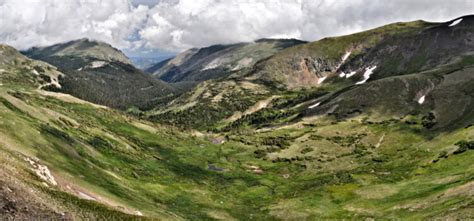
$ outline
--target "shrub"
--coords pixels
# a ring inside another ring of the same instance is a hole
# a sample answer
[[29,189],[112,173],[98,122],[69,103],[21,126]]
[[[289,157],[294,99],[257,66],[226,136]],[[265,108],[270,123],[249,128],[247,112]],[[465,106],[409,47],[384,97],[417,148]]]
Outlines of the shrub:
[[307,147],[303,148],[300,152],[301,154],[305,154],[310,152],[313,151],[313,148],[309,147]]
[[422,126],[427,129],[429,129],[433,128],[436,124],[437,123],[436,118],[434,114],[435,113],[430,112],[429,114],[428,112],[428,115],[422,117]]
[[465,152],[465,151],[474,149],[474,141],[468,141],[462,140],[454,144],[458,146],[458,149],[453,152],[453,154],[459,154]]

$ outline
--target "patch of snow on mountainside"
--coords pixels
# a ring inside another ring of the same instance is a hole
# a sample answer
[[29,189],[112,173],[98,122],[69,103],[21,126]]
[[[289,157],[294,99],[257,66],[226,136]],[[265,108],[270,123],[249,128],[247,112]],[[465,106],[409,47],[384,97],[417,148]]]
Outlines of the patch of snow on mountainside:
[[368,80],[373,73],[373,70],[378,66],[372,66],[374,67],[370,67],[366,68],[366,70],[364,74],[364,78],[363,80],[356,83],[356,85],[363,84]]
[[339,75],[340,78],[344,78],[346,74],[343,72],[342,71]]
[[351,51],[349,51],[345,53],[342,58],[341,62],[337,65],[336,70],[337,70],[341,67],[351,54]]
[[346,54],[342,57],[342,61],[343,63],[346,59],[347,61],[347,58],[351,55],[351,51],[350,51],[346,52]]
[[317,103],[312,105],[307,108],[312,109],[319,106],[321,102],[319,102]]
[[99,68],[105,66],[106,62],[102,61],[93,61],[91,64],[91,68]]
[[319,78],[317,84],[319,84],[323,83],[323,81],[328,77],[326,76]]
[[347,78],[350,78],[351,77],[357,73],[356,71],[353,71],[347,74],[345,74],[346,79]]
[[447,26],[451,27],[456,25],[460,23],[463,19],[461,18],[459,19],[458,19],[453,22],[449,25]]
[[423,96],[418,99],[418,103],[421,104],[423,104],[425,100],[425,95]]

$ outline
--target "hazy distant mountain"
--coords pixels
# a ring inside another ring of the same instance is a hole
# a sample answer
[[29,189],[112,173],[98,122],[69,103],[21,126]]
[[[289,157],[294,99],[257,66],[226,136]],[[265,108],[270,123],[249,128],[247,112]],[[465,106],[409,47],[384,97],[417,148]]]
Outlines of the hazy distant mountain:
[[135,57],[130,57],[130,59],[135,67],[136,67],[142,70],[146,70],[155,65],[158,63],[162,62],[162,61],[170,59],[171,56],[167,56],[151,57],[139,57],[133,56]]

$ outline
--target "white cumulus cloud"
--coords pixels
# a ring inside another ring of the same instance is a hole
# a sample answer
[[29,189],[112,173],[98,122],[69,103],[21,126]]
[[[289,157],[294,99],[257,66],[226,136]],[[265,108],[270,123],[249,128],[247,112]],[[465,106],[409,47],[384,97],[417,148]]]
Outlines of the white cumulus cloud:
[[172,3],[162,1],[150,10],[150,18],[145,27],[139,32],[140,36],[148,47],[152,47],[170,49],[180,49],[192,47],[200,47],[217,43],[231,43],[245,41],[250,41],[264,37],[300,37],[301,35],[298,24],[304,21],[300,1],[280,1],[228,0],[224,1],[212,0],[201,0],[197,1],[180,1]]
[[103,41],[110,43],[118,47],[126,48],[131,46],[131,42],[128,40],[133,33],[146,19],[148,15],[148,6],[143,6],[133,7],[129,1],[125,0],[0,0],[0,42],[12,45],[18,48],[23,49],[33,46],[42,46],[76,39],[86,37]]
[[474,13],[474,5],[471,0],[355,0],[0,0],[0,43],[5,43],[23,49],[33,46],[42,46],[86,37],[107,42],[122,49],[159,50],[178,51],[194,47],[250,41],[262,38],[297,38],[311,41],[326,37],[347,34],[383,25],[388,23],[421,19],[431,21],[446,21],[464,15]]
[[432,21],[443,21],[467,14],[474,13],[474,5],[471,0],[454,0],[450,1],[440,0],[395,0],[391,1],[381,0],[238,0],[176,0],[174,1],[158,1],[150,10],[150,18],[145,26],[139,33],[143,43],[148,47],[174,50],[193,47],[200,47],[220,43],[229,43],[247,41],[268,37],[275,38],[299,38],[305,40],[316,40],[324,37],[347,34],[399,21],[409,21],[421,19]]

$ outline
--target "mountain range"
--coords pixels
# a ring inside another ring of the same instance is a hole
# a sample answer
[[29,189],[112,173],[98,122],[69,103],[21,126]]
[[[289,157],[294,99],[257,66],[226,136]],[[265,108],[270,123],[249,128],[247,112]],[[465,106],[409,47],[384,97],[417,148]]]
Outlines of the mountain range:
[[0,45],[0,175],[0,219],[159,220],[306,220],[339,219],[470,220],[474,217],[474,15],[469,15],[444,22],[413,21],[390,24],[367,31],[310,42],[293,39],[262,39],[250,42],[190,49],[141,70],[121,51],[106,43],[88,39],[82,39],[45,47],[36,47],[20,52],[8,45]]

